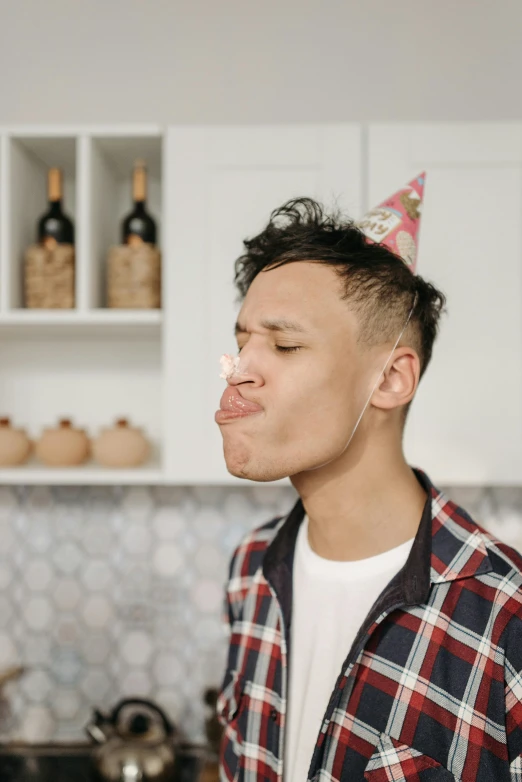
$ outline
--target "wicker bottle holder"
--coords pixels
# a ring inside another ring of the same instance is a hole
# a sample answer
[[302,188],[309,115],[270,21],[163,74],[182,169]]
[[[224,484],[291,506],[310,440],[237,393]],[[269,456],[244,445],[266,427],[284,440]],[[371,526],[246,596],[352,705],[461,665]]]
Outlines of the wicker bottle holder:
[[135,245],[124,245],[114,246],[110,248],[107,260],[107,307],[112,308],[139,309],[153,309],[161,307],[161,255],[159,249],[149,244],[143,243]]
[[25,254],[24,277],[24,303],[27,308],[62,309],[75,308],[75,255],[74,246],[70,244],[58,244],[51,248],[39,244],[35,244],[28,247]]

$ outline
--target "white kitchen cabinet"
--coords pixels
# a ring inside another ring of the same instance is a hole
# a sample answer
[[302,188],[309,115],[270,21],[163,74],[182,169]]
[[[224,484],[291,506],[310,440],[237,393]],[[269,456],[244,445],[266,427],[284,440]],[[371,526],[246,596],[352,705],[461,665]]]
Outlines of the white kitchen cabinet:
[[432,360],[411,410],[404,443],[409,462],[425,468],[438,484],[520,484],[522,480],[522,124],[518,123],[410,123],[371,125],[369,133],[369,206],[376,204],[423,170],[427,173],[417,272],[433,282],[447,294],[448,314],[444,317]]
[[233,284],[234,261],[242,253],[242,240],[260,231],[268,221],[271,211],[293,196],[313,196],[331,206],[335,201],[347,213],[357,217],[361,213],[362,169],[361,126],[353,124],[247,127],[187,127],[170,129],[167,137],[166,242],[169,247],[171,261],[165,270],[168,307],[165,312],[164,350],[165,374],[169,397],[165,410],[166,472],[177,480],[192,483],[239,483],[225,470],[221,436],[213,417],[226,383],[220,377],[219,357],[223,352],[236,353],[233,329],[239,305]]

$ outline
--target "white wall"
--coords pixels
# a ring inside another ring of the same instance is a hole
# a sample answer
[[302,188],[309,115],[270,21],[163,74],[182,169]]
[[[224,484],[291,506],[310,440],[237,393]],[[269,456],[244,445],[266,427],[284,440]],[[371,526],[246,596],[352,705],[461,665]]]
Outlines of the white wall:
[[0,123],[51,122],[157,121],[162,123],[295,122],[320,120],[503,119],[522,118],[522,0],[295,0],[51,0],[0,0]]

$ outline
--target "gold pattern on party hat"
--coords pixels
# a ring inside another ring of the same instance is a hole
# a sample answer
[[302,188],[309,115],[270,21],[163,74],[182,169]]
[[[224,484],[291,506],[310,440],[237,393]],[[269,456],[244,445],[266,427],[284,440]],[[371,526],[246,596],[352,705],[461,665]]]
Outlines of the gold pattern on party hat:
[[426,174],[422,173],[363,217],[356,225],[365,235],[368,241],[384,245],[388,247],[405,262],[409,269],[415,274],[417,261],[419,229],[423,203],[423,197]]

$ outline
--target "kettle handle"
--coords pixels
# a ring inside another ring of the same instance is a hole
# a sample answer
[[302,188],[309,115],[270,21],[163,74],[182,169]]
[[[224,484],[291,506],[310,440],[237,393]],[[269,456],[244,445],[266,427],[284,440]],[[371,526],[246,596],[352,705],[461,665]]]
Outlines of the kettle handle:
[[147,699],[139,698],[129,698],[121,701],[113,710],[110,719],[113,725],[116,726],[121,712],[128,705],[139,705],[144,706],[153,711],[161,718],[166,735],[170,737],[174,734],[174,727],[161,708]]

